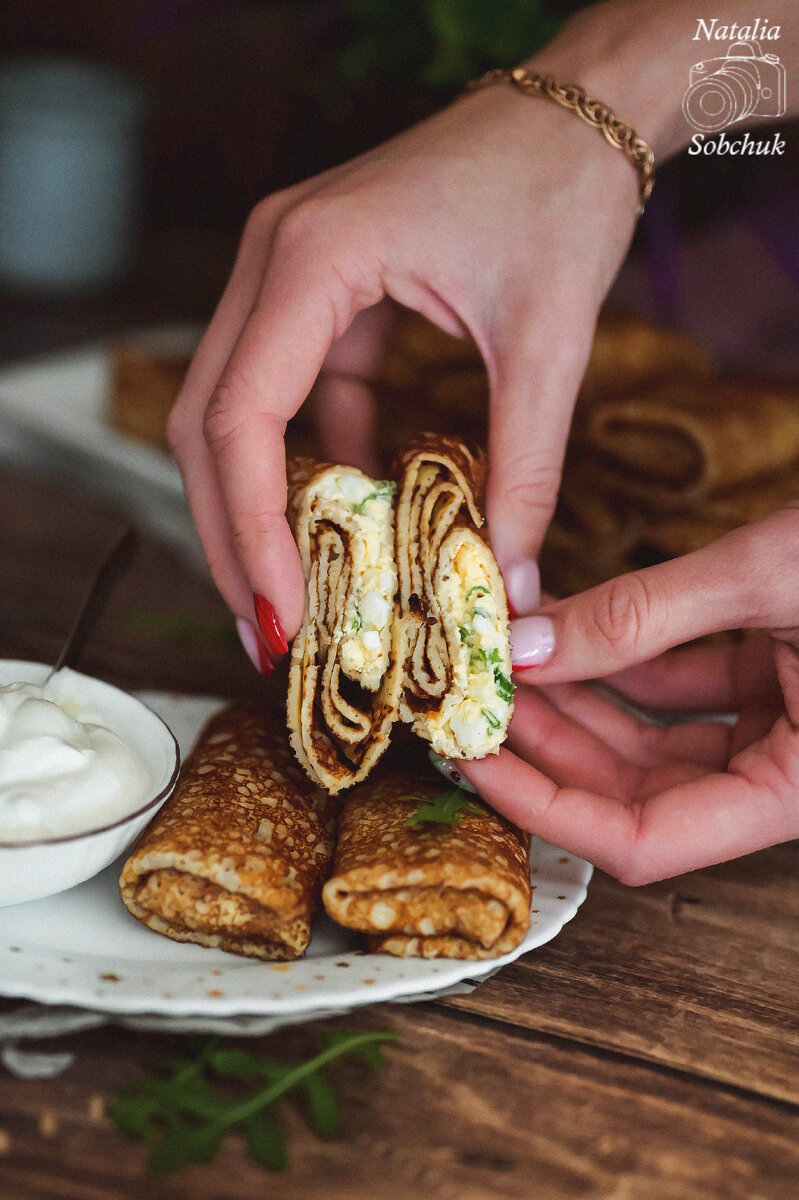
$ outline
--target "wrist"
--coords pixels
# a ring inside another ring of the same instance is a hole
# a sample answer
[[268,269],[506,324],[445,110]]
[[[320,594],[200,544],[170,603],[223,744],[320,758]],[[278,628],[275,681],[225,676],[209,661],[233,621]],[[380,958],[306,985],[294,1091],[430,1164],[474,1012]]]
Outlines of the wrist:
[[678,7],[646,0],[609,0],[578,13],[567,20],[554,40],[525,64],[531,69],[555,75],[561,83],[578,83],[593,97],[609,105],[618,117],[649,143],[655,154],[656,164],[678,152],[688,143],[690,132],[682,113],[682,99],[693,54],[690,24],[682,18]]

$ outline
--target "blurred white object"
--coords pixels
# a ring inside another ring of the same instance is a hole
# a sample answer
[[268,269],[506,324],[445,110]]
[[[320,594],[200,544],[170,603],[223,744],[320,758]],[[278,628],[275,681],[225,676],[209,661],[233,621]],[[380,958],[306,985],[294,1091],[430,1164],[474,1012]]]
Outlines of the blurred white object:
[[[168,454],[123,435],[108,424],[107,417],[112,380],[114,346],[121,340],[117,338],[72,349],[54,352],[0,367],[0,459],[65,477],[86,490],[108,497],[169,541],[197,567],[206,572],[205,558],[184,495],[179,470]],[[197,343],[202,329],[196,326],[172,325],[129,331],[124,335],[125,342],[183,350]]]
[[148,105],[146,92],[139,84],[108,68],[70,59],[40,58],[10,62],[0,67],[0,277],[10,286],[38,292],[92,291],[119,279],[132,260],[135,246],[140,185],[140,133]]

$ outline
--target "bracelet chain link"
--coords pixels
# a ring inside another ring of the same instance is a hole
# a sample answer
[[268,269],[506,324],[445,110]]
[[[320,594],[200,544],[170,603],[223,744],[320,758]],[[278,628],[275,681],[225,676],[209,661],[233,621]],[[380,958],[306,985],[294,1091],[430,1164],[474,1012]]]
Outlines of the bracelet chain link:
[[653,189],[655,171],[654,154],[649,144],[630,127],[619,119],[608,105],[589,96],[583,88],[575,84],[559,84],[552,75],[532,72],[522,67],[511,69],[495,68],[468,84],[467,91],[473,91],[498,82],[507,81],[524,94],[546,97],[565,108],[574,111],[581,119],[601,132],[610,145],[624,153],[636,168],[639,178],[639,217]]

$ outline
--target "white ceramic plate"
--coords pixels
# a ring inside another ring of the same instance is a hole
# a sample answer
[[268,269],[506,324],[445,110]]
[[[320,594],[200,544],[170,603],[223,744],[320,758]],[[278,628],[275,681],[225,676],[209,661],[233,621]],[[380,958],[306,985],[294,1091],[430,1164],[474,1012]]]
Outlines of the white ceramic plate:
[[106,418],[112,381],[114,341],[159,338],[163,346],[182,352],[199,339],[199,326],[166,326],[126,332],[123,337],[41,355],[0,368],[0,453],[42,470],[55,471],[82,486],[118,501],[204,568],[204,559],[185,498],[178,469],[168,454],[112,429]]
[[[242,1013],[279,1015],[337,1009],[435,992],[484,974],[551,940],[582,904],[593,868],[587,863],[533,838],[531,868],[534,885],[530,933],[516,950],[502,958],[480,963],[451,960],[398,959],[358,951],[358,937],[322,917],[317,921],[307,957],[292,963],[265,963],[199,947],[174,943],[147,930],[129,915],[119,899],[117,883],[121,863],[114,864],[94,879],[57,896],[0,910],[0,994],[55,1004],[71,1004],[110,1012],[219,1016]],[[183,754],[187,753],[207,717],[221,705],[220,700],[148,692],[141,697],[162,716],[177,737]]]

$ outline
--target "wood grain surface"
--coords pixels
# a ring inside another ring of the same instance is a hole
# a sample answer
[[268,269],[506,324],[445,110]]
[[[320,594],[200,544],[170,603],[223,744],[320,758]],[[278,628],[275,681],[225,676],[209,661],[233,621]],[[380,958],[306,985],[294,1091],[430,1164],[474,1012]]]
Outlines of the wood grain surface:
[[[146,1176],[144,1148],[115,1132],[102,1115],[103,1103],[125,1082],[174,1051],[180,1040],[110,1028],[63,1040],[77,1060],[63,1076],[51,1081],[21,1081],[0,1074],[0,1197],[4,1200],[297,1200],[405,1200],[494,1200],[794,1200],[799,1194],[799,952],[797,942],[799,848],[790,844],[726,865],[633,891],[597,874],[581,912],[554,942],[505,969],[471,995],[431,1004],[374,1007],[337,1024],[391,1025],[400,1037],[384,1072],[373,1075],[350,1063],[334,1068],[345,1098],[342,1136],[324,1143],[309,1133],[289,1102],[279,1116],[290,1137],[291,1167],[283,1176],[267,1176],[249,1162],[234,1139],[215,1162],[159,1181]],[[138,563],[121,585],[80,666],[121,685],[228,694],[277,691],[284,683],[260,681],[232,637],[230,619],[210,583],[188,571],[168,548],[148,538]],[[0,655],[48,659],[54,656],[101,551],[125,516],[70,487],[1,470],[0,479]],[[312,1048],[314,1028],[305,1026],[254,1043],[269,1054],[290,1056]]]

